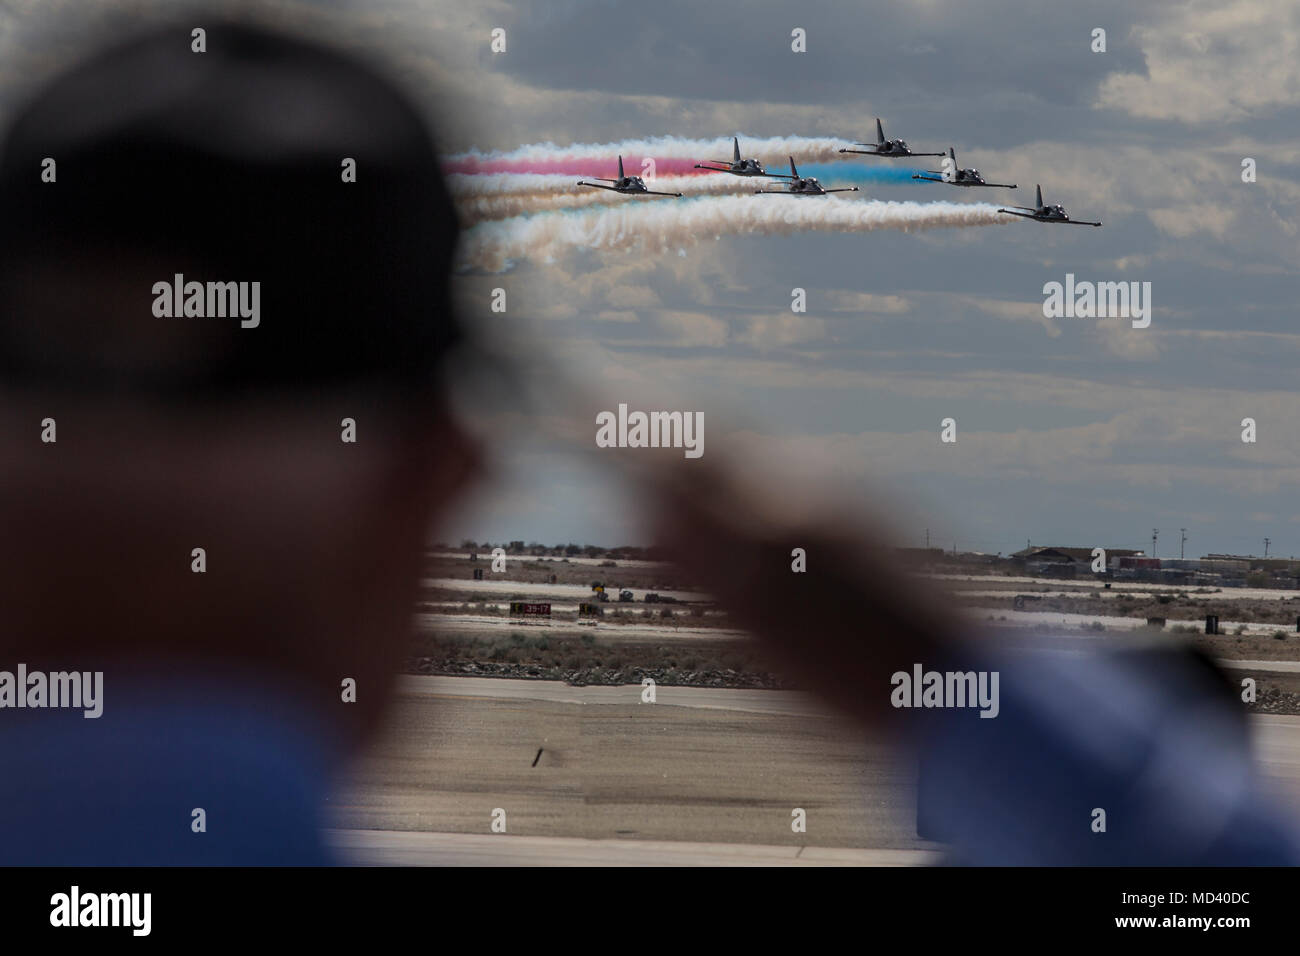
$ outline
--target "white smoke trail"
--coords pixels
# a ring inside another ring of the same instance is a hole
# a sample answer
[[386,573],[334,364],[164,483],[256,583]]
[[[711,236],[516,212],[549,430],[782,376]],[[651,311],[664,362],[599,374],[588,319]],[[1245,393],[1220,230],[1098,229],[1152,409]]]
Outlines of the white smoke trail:
[[[474,183],[457,184],[456,204],[461,220],[466,223],[496,220],[537,213],[620,203],[669,201],[664,198],[647,197],[635,198],[604,189],[577,186],[575,177],[518,175],[461,176],[465,180],[489,180],[481,193]],[[723,174],[714,175],[662,176],[647,181],[648,188],[665,192],[681,192],[686,195],[749,195],[756,187],[779,188],[782,180],[746,179]],[[548,181],[535,188],[529,188],[535,180]],[[508,180],[525,180],[529,182],[517,183]]]
[[932,228],[992,225],[1011,221],[1011,217],[998,215],[995,204],[942,202],[926,203],[840,200],[836,197],[750,196],[711,197],[692,200],[634,200],[609,208],[542,215],[479,224],[465,232],[459,254],[463,266],[493,272],[505,271],[515,259],[546,260],[580,248],[619,250],[668,250],[681,248],[724,235],[784,235],[808,231],[868,232],[882,229],[908,231]]
[[[487,174],[451,174],[445,178],[452,196],[457,199],[468,196],[540,195],[575,191],[577,180],[594,178],[578,174],[553,175],[506,173]],[[753,190],[753,185],[780,181],[763,177],[738,177],[723,173],[701,173],[684,175],[662,175],[655,177],[643,177],[649,188],[664,191],[684,191],[688,188],[716,192]]]
[[[667,136],[611,143],[581,143],[562,146],[552,143],[528,144],[509,151],[472,151],[446,156],[448,163],[470,162],[487,163],[500,161],[535,162],[574,160],[609,159],[620,153],[625,156],[648,156],[660,159],[721,160],[730,162],[733,144],[730,136],[707,139],[695,139]],[[838,157],[838,149],[856,141],[866,141],[868,131],[865,120],[862,134],[840,139],[801,137],[770,137],[762,138],[739,135],[742,156],[768,159],[780,166],[790,154],[798,161],[825,161]]]
[[445,181],[453,197],[457,199],[467,195],[482,196],[500,196],[526,194],[533,195],[572,189],[577,180],[584,177],[573,175],[550,175],[519,173],[494,173],[490,174],[450,174],[445,177]]

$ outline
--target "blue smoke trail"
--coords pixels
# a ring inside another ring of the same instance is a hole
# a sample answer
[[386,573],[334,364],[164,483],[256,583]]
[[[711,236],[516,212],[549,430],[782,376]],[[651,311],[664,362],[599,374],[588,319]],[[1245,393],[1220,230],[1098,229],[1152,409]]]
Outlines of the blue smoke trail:
[[[843,183],[849,185],[912,185],[920,182],[911,178],[913,174],[926,168],[921,166],[884,166],[855,162],[797,165],[801,176],[818,178],[827,187]],[[773,164],[768,166],[769,172],[788,172],[788,165],[783,168]],[[879,160],[878,163],[898,161]]]

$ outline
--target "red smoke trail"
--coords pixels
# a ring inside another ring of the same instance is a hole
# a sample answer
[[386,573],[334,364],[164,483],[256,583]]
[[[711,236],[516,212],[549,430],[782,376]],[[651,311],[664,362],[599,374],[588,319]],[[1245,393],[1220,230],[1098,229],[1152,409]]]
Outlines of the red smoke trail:
[[[480,159],[476,157],[463,157],[444,162],[444,173],[479,174],[502,173],[523,173],[612,178],[617,177],[617,153],[605,160],[580,157],[545,159]],[[655,175],[707,175],[706,171],[693,169],[695,160],[676,158],[655,158]],[[625,154],[623,158],[626,175],[642,175],[642,156]]]

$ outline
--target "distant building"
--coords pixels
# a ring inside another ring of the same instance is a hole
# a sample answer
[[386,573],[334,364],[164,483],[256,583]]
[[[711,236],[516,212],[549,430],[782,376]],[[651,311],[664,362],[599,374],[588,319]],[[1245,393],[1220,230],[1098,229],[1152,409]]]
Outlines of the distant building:
[[1201,570],[1235,573],[1244,573],[1250,570],[1255,559],[1250,556],[1245,556],[1222,554],[1209,554],[1201,558]]
[[1275,576],[1288,577],[1295,577],[1300,571],[1300,561],[1293,558],[1264,558],[1252,556],[1218,555],[1209,555],[1203,560],[1230,563],[1236,570],[1265,571]]
[[[1013,559],[1023,563],[1027,573],[1039,576],[1062,577],[1072,577],[1077,573],[1091,573],[1094,547],[1073,547],[1047,546],[1026,548],[1012,555]],[[1121,565],[1121,561],[1144,558],[1141,550],[1104,548],[1107,562],[1107,570],[1112,570]]]

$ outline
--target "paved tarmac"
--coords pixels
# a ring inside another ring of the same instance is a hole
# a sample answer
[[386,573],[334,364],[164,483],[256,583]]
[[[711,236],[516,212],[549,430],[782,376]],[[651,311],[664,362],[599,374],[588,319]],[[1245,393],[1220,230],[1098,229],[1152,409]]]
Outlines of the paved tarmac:
[[[926,865],[940,860],[942,846],[916,838],[914,827],[914,770],[910,762],[858,728],[827,715],[817,702],[798,692],[658,686],[655,704],[641,702],[642,687],[573,687],[559,682],[413,675],[401,677],[389,732],[351,774],[348,783],[331,803],[332,840],[351,863],[393,865]],[[1252,716],[1257,758],[1270,785],[1300,816],[1300,717]],[[804,833],[791,828],[797,810],[803,810]],[[506,832],[491,830],[503,812]]]

